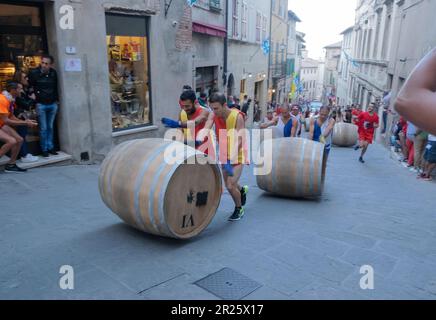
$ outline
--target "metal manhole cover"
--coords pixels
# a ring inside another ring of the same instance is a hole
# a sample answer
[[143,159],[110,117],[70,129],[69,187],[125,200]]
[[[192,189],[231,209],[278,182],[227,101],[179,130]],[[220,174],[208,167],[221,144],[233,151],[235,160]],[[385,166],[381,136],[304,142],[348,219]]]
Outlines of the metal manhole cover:
[[198,281],[195,284],[218,297],[225,300],[240,300],[247,296],[261,287],[262,285],[247,277],[229,268],[225,268]]

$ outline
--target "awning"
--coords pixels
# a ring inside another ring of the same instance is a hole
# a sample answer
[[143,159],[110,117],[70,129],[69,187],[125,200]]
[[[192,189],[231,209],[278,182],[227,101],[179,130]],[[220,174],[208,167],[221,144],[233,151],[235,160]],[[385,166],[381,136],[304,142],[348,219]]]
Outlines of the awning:
[[195,22],[193,22],[192,27],[193,32],[205,34],[212,36],[220,37],[225,38],[227,35],[227,30],[224,28],[220,26],[216,26],[203,23]]

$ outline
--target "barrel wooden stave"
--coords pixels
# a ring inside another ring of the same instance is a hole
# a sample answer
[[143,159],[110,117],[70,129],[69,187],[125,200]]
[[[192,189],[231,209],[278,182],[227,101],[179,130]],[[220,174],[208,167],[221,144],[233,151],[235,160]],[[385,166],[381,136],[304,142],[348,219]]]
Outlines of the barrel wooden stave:
[[355,146],[358,140],[358,129],[356,125],[348,123],[337,123],[335,126],[333,134],[333,144],[338,146],[341,147],[350,147]]
[[272,169],[270,173],[266,175],[257,175],[257,183],[260,189],[281,196],[293,198],[311,198],[321,196],[323,191],[325,173],[323,169],[322,163],[324,155],[324,145],[320,143],[300,138],[284,138],[266,141],[263,143],[271,145],[262,145],[267,149],[272,148]]
[[[126,142],[116,147],[108,156],[102,164],[99,181],[100,194],[105,204],[126,223],[146,233],[180,239],[187,239],[196,236],[208,226],[215,214],[220,202],[222,186],[220,170],[217,165],[183,164],[183,160],[196,158],[204,160],[205,156],[194,149],[180,144],[159,139],[146,139]],[[201,207],[195,207],[195,203],[187,203],[186,199],[191,191],[196,191],[196,184],[203,188],[197,192],[208,192],[208,201]],[[177,155],[180,161],[174,164],[167,164],[164,158],[167,148],[175,146],[187,151]],[[196,223],[193,225],[183,222],[183,214],[189,214]],[[166,207],[166,201],[177,201],[176,209]],[[197,174],[190,177],[180,176],[179,172],[193,172]],[[172,184],[178,184],[177,189],[172,188]],[[206,176],[208,183],[202,182]]]

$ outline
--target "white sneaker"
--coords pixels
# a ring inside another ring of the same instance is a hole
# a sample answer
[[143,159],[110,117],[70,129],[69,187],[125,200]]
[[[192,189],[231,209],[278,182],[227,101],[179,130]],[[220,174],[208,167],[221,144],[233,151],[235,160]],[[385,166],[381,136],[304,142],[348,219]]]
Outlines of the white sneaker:
[[414,173],[418,173],[418,170],[416,168],[412,167],[411,169],[410,167],[410,171]]
[[30,163],[37,162],[39,159],[39,157],[36,157],[30,154],[27,154],[26,157],[24,157],[20,160],[24,163]]

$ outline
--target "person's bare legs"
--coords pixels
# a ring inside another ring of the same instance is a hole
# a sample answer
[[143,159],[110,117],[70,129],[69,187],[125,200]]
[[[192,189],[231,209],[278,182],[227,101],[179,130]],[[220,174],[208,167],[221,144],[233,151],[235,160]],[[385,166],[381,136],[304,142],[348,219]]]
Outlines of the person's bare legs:
[[369,142],[367,141],[363,141],[362,149],[361,154],[359,161],[363,163],[364,161],[363,162],[363,157],[366,153],[369,146]]
[[4,132],[15,140],[15,144],[14,145],[11,149],[11,158],[9,164],[15,164],[17,160],[22,144],[24,141],[22,137],[12,128],[6,125],[4,126],[3,126],[1,130],[5,131]]
[[0,149],[0,158],[4,156],[7,153],[12,150],[17,143],[17,141],[5,131],[3,131],[4,126],[1,128],[0,129],[0,141],[2,141],[4,143]]
[[399,135],[400,139],[400,143],[402,151],[402,152],[404,159],[408,159],[408,148],[406,143],[406,139],[403,133],[400,133]]
[[436,163],[427,163],[427,167],[425,173],[425,177],[429,179],[431,179],[431,176],[433,171],[436,167]]
[[224,182],[225,182],[227,190],[228,190],[235,204],[235,207],[239,208],[242,207],[240,187],[239,186],[239,180],[242,174],[243,169],[243,165],[238,165],[233,168],[234,172],[234,176],[229,176],[226,171],[223,171]]

